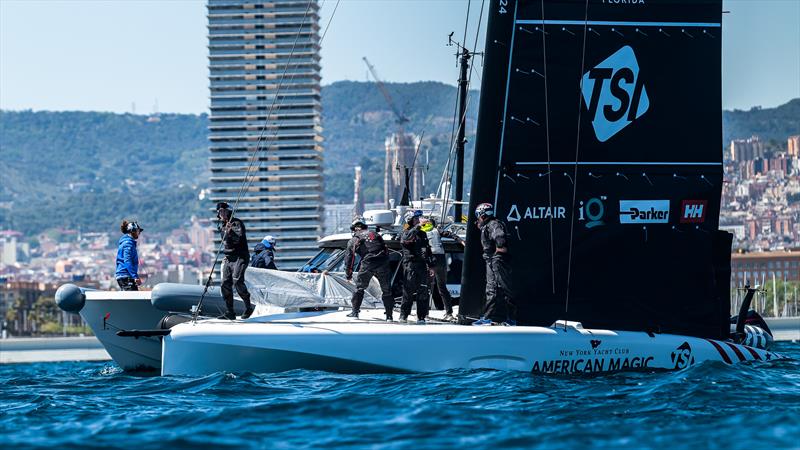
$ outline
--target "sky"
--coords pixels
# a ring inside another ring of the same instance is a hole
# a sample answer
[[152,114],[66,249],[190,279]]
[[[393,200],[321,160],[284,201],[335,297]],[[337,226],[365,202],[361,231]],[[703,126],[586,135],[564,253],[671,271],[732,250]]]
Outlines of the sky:
[[[185,0],[0,0],[0,109],[75,110],[151,113],[157,108],[158,112],[207,113],[208,97],[205,1]],[[323,85],[342,80],[366,80],[366,68],[361,58],[367,56],[385,81],[407,82],[429,80],[455,84],[457,71],[454,49],[446,46],[448,33],[455,31],[455,37],[462,39],[468,0],[341,0],[322,44]],[[724,0],[723,33],[723,108],[775,107],[800,95],[800,0]],[[472,48],[482,0],[471,0],[467,43]],[[322,28],[329,24],[336,0],[320,0]],[[478,49],[483,46],[483,35],[478,38]],[[485,30],[485,13],[481,30]]]

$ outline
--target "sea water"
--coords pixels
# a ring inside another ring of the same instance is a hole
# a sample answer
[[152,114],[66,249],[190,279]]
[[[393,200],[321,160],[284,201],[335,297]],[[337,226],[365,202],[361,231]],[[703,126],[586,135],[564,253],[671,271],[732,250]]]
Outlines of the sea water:
[[34,448],[163,449],[196,448],[415,448],[623,448],[800,448],[800,344],[782,343],[775,349],[793,360],[736,364],[704,363],[676,372],[642,372],[587,376],[558,376],[486,370],[461,370],[422,374],[349,375],[300,370],[274,374],[240,374],[218,373],[201,377],[148,377],[124,373],[112,363],[55,363],[0,366],[0,449]]

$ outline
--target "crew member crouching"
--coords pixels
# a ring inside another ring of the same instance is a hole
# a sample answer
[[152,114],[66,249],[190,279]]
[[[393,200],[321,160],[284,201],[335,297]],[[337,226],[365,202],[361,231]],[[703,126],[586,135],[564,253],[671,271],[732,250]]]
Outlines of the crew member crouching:
[[254,254],[251,263],[251,267],[277,270],[274,253],[275,250],[276,240],[273,236],[268,235],[254,247]]
[[381,235],[375,231],[370,231],[362,218],[356,218],[350,228],[354,235],[348,243],[345,265],[346,276],[348,280],[352,279],[357,256],[361,258],[358,273],[356,277],[356,290],[353,294],[351,302],[353,311],[347,317],[358,318],[365,291],[373,277],[377,278],[381,288],[386,320],[393,321],[393,314],[394,300],[391,290],[390,280],[391,276],[388,254],[388,250]]

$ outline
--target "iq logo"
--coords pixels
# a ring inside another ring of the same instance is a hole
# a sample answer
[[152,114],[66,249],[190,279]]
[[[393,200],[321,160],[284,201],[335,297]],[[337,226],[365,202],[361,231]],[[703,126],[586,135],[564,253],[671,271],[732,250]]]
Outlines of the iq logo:
[[642,80],[639,76],[639,66],[633,50],[630,46],[624,46],[595,67],[584,74],[582,81],[582,95],[588,110],[597,139],[601,142],[605,142],[645,113],[649,107],[649,99]]

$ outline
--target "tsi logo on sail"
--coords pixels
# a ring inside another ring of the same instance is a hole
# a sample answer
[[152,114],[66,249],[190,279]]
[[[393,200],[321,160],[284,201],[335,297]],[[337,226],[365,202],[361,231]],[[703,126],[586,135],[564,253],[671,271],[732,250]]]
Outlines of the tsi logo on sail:
[[639,75],[639,66],[632,47],[626,45],[617,51],[584,74],[582,80],[582,96],[588,110],[597,139],[601,142],[605,142],[644,114],[649,109],[649,100],[643,81]]
[[644,224],[665,223],[669,223],[670,204],[669,200],[620,200],[620,224]]

